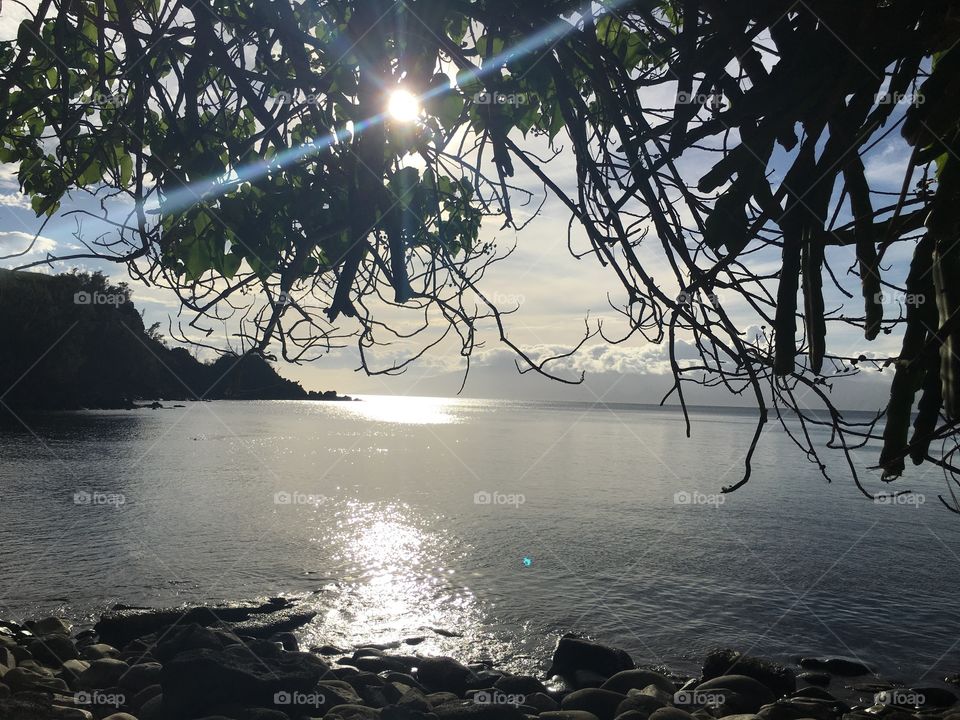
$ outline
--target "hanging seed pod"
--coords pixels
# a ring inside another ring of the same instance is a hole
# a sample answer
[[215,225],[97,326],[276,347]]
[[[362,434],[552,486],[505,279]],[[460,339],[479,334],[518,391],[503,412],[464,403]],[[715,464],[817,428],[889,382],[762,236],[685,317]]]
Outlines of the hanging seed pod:
[[914,421],[914,432],[910,442],[910,456],[914,465],[920,465],[928,453],[932,436],[938,421],[942,399],[942,386],[939,374],[940,361],[938,347],[933,345],[924,352],[924,373],[921,397],[917,409],[917,416]]
[[855,243],[865,309],[865,323],[864,332],[866,340],[874,340],[879,333],[883,317],[882,294],[878,264],[878,257],[873,230],[873,209],[868,185],[865,178],[865,169],[859,156],[855,154],[855,158],[843,171],[855,221],[854,226]]
[[[894,479],[903,473],[911,411],[916,393],[923,379],[923,364],[920,359],[929,333],[925,321],[932,317],[931,311],[918,304],[909,304],[907,308],[906,327],[887,406],[882,449],[879,463],[883,471],[883,479],[888,480]],[[920,295],[931,288],[930,272],[932,260],[933,238],[929,233],[917,244],[906,283],[907,293]]]
[[808,230],[803,238],[803,286],[805,307],[804,318],[808,341],[811,370],[817,374],[821,373],[826,343],[826,324],[822,282],[822,267],[824,260],[824,245],[813,237],[813,233]]

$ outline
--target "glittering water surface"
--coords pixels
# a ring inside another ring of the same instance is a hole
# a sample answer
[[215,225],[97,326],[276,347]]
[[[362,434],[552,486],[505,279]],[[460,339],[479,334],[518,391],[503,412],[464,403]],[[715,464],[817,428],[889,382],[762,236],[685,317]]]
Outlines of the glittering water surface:
[[[62,414],[26,419],[32,430],[3,425],[0,451],[0,617],[22,618],[56,610],[86,621],[115,602],[155,606],[297,594],[319,612],[303,633],[305,643],[349,645],[424,637],[416,651],[491,660],[511,668],[542,668],[559,634],[575,630],[627,648],[637,661],[690,669],[707,648],[725,644],[784,659],[809,652],[860,657],[893,679],[929,681],[960,669],[960,622],[954,609],[960,571],[960,522],[938,504],[944,480],[934,472],[911,470],[909,486],[925,496],[925,504],[879,505],[862,498],[845,478],[828,486],[778,429],[764,434],[750,484],[717,505],[715,492],[738,478],[753,419],[739,410],[703,410],[695,413],[692,439],[685,439],[681,415],[671,409],[419,398],[368,398],[358,403],[192,403],[178,409]],[[867,484],[877,490],[873,449],[854,456]]]

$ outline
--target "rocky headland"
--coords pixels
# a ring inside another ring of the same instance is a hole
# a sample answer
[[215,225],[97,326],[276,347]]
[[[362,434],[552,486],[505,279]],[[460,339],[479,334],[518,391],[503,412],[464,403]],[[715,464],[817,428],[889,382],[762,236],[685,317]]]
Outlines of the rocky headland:
[[798,658],[793,666],[721,649],[708,654],[697,677],[678,676],[666,668],[638,666],[625,651],[580,637],[564,636],[559,641],[544,676],[514,675],[468,658],[430,657],[402,652],[423,638],[379,646],[341,648],[328,645],[301,648],[295,631],[315,616],[289,599],[273,598],[269,602],[156,610],[116,606],[91,628],[75,632],[63,618],[49,617],[22,623],[0,622],[0,718],[6,720],[304,720],[310,718],[340,720],[704,720],[960,720],[956,693],[946,684],[959,679],[916,687],[878,679],[867,665],[847,657]]

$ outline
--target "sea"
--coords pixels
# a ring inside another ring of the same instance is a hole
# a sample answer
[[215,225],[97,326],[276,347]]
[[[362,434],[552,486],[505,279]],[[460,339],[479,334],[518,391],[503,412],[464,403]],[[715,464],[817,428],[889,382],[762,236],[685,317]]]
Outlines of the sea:
[[[318,613],[299,633],[302,645],[400,643],[398,651],[445,655],[541,674],[560,635],[575,632],[627,650],[636,662],[694,675],[706,651],[723,646],[793,664],[800,656],[842,656],[862,660],[882,679],[923,686],[960,670],[960,519],[940,501],[954,502],[942,472],[933,466],[913,467],[893,486],[880,482],[875,444],[853,450],[848,464],[824,430],[811,429],[832,483],[776,422],[767,426],[758,445],[749,482],[734,493],[719,492],[740,480],[756,417],[746,408],[692,408],[690,438],[679,408],[638,405],[368,396],[354,402],[191,402],[156,410],[70,412],[8,418],[0,430],[0,617],[11,621],[58,613],[85,627],[114,604],[165,607],[289,596]],[[910,489],[910,495],[871,501],[853,483],[851,466],[868,492]],[[801,430],[795,419],[786,418],[787,429]]]

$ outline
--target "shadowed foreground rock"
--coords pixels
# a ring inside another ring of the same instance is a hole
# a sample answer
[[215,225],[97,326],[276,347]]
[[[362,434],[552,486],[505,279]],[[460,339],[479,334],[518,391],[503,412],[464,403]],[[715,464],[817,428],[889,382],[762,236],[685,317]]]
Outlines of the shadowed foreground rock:
[[[829,691],[811,684],[796,690],[795,668],[725,649],[709,653],[700,676],[689,679],[649,668],[637,668],[625,651],[571,635],[560,638],[547,676],[514,675],[480,663],[467,663],[454,658],[399,654],[400,642],[347,650],[323,644],[303,653],[290,630],[309,621],[312,615],[288,600],[163,610],[119,608],[101,618],[93,630],[72,634],[70,624],[54,617],[23,625],[0,622],[0,720],[373,720],[768,720],[960,720],[956,694],[945,684],[902,687],[876,677]],[[846,659],[816,658],[816,665],[848,674],[863,669]],[[829,670],[818,670],[817,682],[828,685],[836,680]]]

